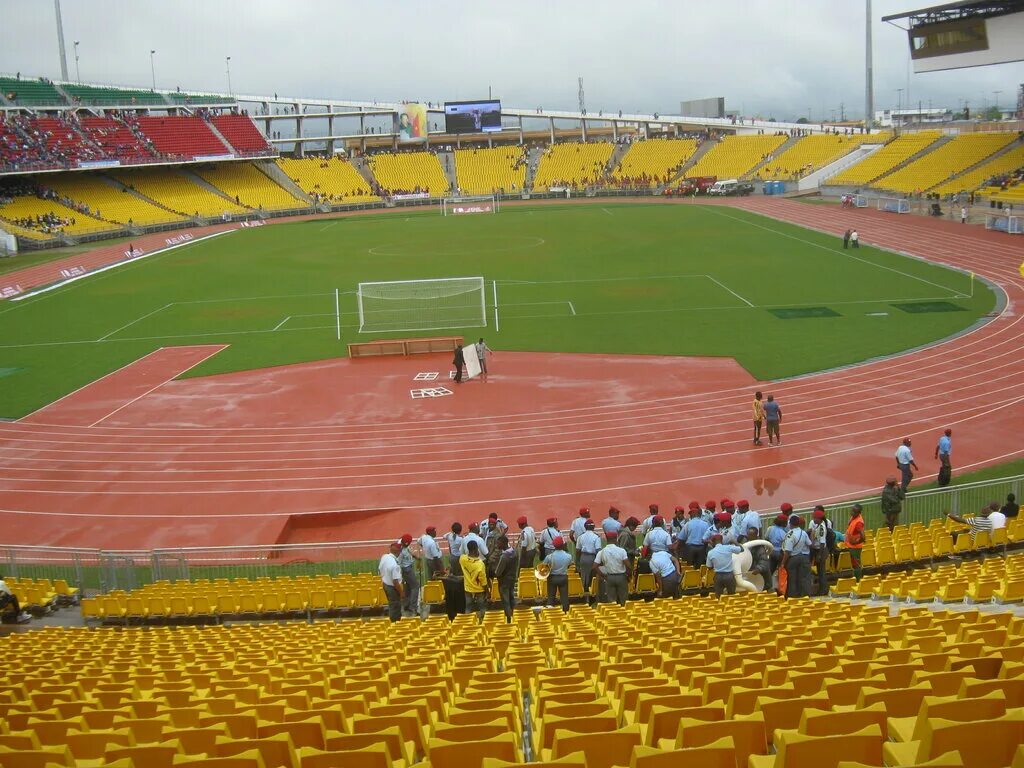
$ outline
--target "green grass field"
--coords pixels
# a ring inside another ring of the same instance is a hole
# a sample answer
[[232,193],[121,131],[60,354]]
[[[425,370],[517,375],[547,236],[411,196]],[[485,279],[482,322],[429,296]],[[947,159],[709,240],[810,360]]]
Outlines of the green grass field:
[[[322,220],[245,229],[144,259],[18,302],[0,302],[0,417],[17,418],[159,347],[178,344],[225,343],[231,346],[189,373],[194,376],[344,356],[345,343],[377,337],[358,333],[355,291],[358,282],[482,275],[487,281],[488,327],[444,331],[486,337],[493,349],[515,350],[733,356],[758,379],[780,378],[852,363],[914,347],[963,330],[995,306],[995,294],[979,281],[971,292],[969,277],[952,270],[868,247],[845,252],[836,238],[736,210],[707,206],[613,205],[508,207],[499,214],[443,218],[435,211]],[[342,291],[342,343],[336,340],[333,289]],[[490,281],[497,281],[501,332],[494,331]]]

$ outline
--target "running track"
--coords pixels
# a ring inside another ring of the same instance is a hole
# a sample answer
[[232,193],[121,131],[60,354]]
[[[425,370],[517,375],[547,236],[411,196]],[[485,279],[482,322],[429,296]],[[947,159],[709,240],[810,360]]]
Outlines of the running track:
[[[611,502],[637,517],[652,502],[667,508],[694,499],[747,497],[758,510],[774,509],[782,500],[798,504],[834,500],[876,490],[893,467],[892,453],[903,435],[914,437],[916,456],[925,476],[934,474],[933,445],[942,428],[954,428],[954,466],[960,470],[1024,456],[1020,438],[1024,425],[1024,327],[1018,313],[1024,285],[1017,268],[1024,256],[1021,240],[952,222],[811,205],[770,198],[749,198],[729,203],[779,219],[838,234],[854,224],[865,242],[967,269],[1002,286],[1009,300],[998,318],[964,335],[902,356],[770,385],[786,410],[785,447],[754,449],[749,443],[749,380],[697,393],[604,400],[591,405],[508,398],[485,419],[439,411],[434,418],[411,419],[401,411],[393,420],[328,425],[306,418],[300,401],[290,426],[186,427],[132,422],[132,409],[80,423],[45,418],[52,405],[28,419],[0,425],[0,523],[5,543],[128,548],[382,538],[434,524],[443,531],[453,519],[478,520],[494,509],[507,519],[528,513],[535,525],[551,514],[566,523],[582,503],[598,510]],[[127,387],[142,403],[159,394],[162,378],[155,387]],[[199,359],[211,350],[193,348],[182,357]]]

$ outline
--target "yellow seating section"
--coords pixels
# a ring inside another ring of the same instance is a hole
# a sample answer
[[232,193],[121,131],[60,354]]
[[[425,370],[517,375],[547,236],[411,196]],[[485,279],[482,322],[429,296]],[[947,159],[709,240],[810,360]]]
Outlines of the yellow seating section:
[[614,145],[608,142],[567,142],[550,146],[541,156],[533,182],[533,189],[539,192],[546,191],[552,186],[585,187],[605,177],[608,163],[614,150]]
[[7,671],[0,687],[0,761],[41,765],[47,755],[59,765],[104,764],[127,757],[139,765],[197,764],[231,755],[243,756],[231,765],[498,768],[532,760],[600,768],[696,765],[760,768],[836,768],[840,760],[883,765],[917,765],[951,752],[972,768],[1010,766],[1024,731],[1024,619],[1007,612],[954,611],[908,607],[891,617],[888,607],[838,601],[784,600],[764,593],[723,598],[691,598],[557,611],[517,610],[509,624],[500,612],[488,613],[481,624],[472,616],[391,622],[331,622],[135,629],[50,628],[0,638]]
[[725,137],[703,155],[685,174],[686,178],[715,176],[720,180],[738,178],[748,173],[768,155],[774,152],[788,140],[788,136],[774,135],[740,135]]
[[819,134],[808,135],[755,171],[752,177],[764,180],[791,180],[805,176],[841,158],[862,144],[883,144],[891,139],[891,132],[845,135]]
[[843,184],[847,185],[868,184],[891,170],[942,137],[941,131],[927,130],[914,133],[903,133],[868,157],[827,180],[829,184]]
[[393,154],[387,153],[373,155],[367,159],[373,176],[384,190],[411,192],[417,189],[428,192],[433,197],[448,196],[450,185],[436,155],[429,152],[410,152]]
[[153,200],[186,216],[217,217],[226,212],[234,214],[247,213],[248,209],[224,198],[193,182],[180,172],[163,169],[136,169],[113,174],[117,180]]
[[307,202],[297,198],[275,182],[251,163],[220,163],[195,171],[206,181],[243,205],[254,209],[273,210],[285,210],[309,207]]
[[1024,183],[1008,187],[1006,190],[1002,190],[998,187],[989,187],[981,190],[981,194],[989,197],[1001,203],[1019,204],[1024,201]]
[[632,143],[611,175],[613,180],[634,179],[645,176],[651,180],[650,187],[666,183],[694,153],[698,145],[695,139],[650,139]]
[[[930,191],[941,194],[949,194],[961,192],[970,192],[977,189],[992,177],[1014,171],[1024,166],[1024,145],[1013,149],[966,173],[937,185]],[[1000,193],[999,187],[985,189],[983,194],[990,194],[998,197]],[[1024,188],[1020,191],[1024,195]]]
[[1014,133],[971,133],[960,135],[909,164],[875,181],[873,186],[905,193],[924,192],[963,170],[978,163],[1017,139]]
[[519,146],[505,146],[489,148],[463,149],[454,151],[457,183],[463,194],[490,194],[499,190],[509,193],[522,190],[525,182],[527,148]]
[[38,579],[28,578],[6,577],[5,582],[12,592],[18,599],[22,609],[41,608],[60,602],[68,603],[76,599],[79,594],[79,589],[70,586],[66,580],[42,578]]
[[[74,223],[63,227],[63,232],[70,235],[93,233],[120,229],[120,225],[99,219],[68,207],[54,200],[47,200],[32,196],[17,196],[10,203],[0,206],[0,219],[10,222],[14,220],[50,214],[66,220],[74,219]],[[39,240],[49,239],[55,236],[30,228],[26,228],[12,224],[4,225],[15,234]]]
[[87,204],[91,210],[100,212],[104,219],[127,224],[130,219],[135,225],[144,225],[183,220],[181,215],[161,208],[126,191],[107,183],[96,175],[81,173],[55,175],[38,179],[39,183],[48,187],[78,202]]
[[276,161],[279,167],[306,193],[324,196],[334,202],[372,202],[379,201],[379,197],[374,195],[368,183],[348,161],[340,157],[335,157],[330,159],[318,158],[281,158]]

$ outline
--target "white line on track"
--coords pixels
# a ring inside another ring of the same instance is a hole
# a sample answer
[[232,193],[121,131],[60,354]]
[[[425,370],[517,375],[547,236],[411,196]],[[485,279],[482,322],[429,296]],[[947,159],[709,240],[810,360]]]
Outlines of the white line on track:
[[95,427],[103,421],[150,394],[179,376],[196,367],[221,351],[226,347],[219,346],[206,356],[162,382],[151,388],[145,392],[121,405],[91,424],[90,427]]
[[319,229],[322,232],[328,229],[341,222],[342,220],[341,218],[337,218]]
[[577,315],[577,313],[572,301],[569,301],[568,304],[573,317]]

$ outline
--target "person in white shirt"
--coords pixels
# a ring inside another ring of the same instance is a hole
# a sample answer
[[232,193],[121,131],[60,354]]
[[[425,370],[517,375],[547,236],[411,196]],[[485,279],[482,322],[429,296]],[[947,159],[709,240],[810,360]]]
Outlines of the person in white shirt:
[[620,515],[620,511],[613,506],[609,508],[607,517],[601,523],[602,529],[608,542],[614,542],[623,526],[619,519]]
[[570,523],[570,541],[575,542],[585,529],[585,523],[590,519],[590,512],[589,508],[584,507],[579,509],[579,516]]
[[427,567],[428,578],[444,573],[442,553],[436,541],[436,528],[433,526],[429,526],[425,529],[425,533],[419,538],[419,542]]
[[448,544],[449,552],[449,571],[451,576],[456,577],[462,577],[460,562],[460,558],[464,551],[464,537],[461,535],[463,528],[460,522],[453,522],[450,532],[445,534],[444,537]]
[[659,516],[655,516],[652,523],[652,526],[644,538],[643,545],[651,554],[660,551],[668,551],[672,549],[672,536],[665,530],[663,519]]
[[851,244],[853,248],[859,248],[859,232],[855,229],[851,231],[850,238]]
[[535,567],[537,549],[537,538],[534,530],[529,524],[526,516],[522,516],[518,518],[517,523],[521,531],[518,544],[519,560],[519,569],[532,569]]
[[482,336],[474,346],[479,360],[482,381],[486,381],[488,376],[487,361],[487,355],[489,354],[493,356],[493,352],[486,344]]
[[895,455],[897,466],[901,473],[901,489],[905,493],[913,477],[913,473],[911,469],[919,471],[913,456],[911,449],[912,442],[910,438],[905,438],[897,449]]
[[485,540],[498,538],[497,536],[507,534],[508,526],[499,518],[498,514],[491,512],[487,519],[480,522],[479,527],[480,536]]
[[659,597],[666,597],[677,598],[681,575],[678,560],[667,551],[654,552],[650,559],[650,567],[659,590]]
[[558,527],[557,518],[547,518],[545,529],[540,533],[539,540],[539,556],[542,561],[553,552],[555,548],[553,543],[555,538],[560,537],[561,533]]
[[383,588],[388,600],[388,613],[391,623],[400,621],[402,614],[402,571],[397,558],[401,551],[401,545],[397,542],[392,542],[388,551],[381,557],[378,568]]
[[485,559],[488,553],[488,548],[486,542],[479,534],[479,525],[471,522],[468,533],[464,537],[464,547],[463,551],[465,552],[465,545],[472,541],[477,542],[479,555],[481,559]]
[[648,533],[652,526],[654,518],[659,515],[659,510],[658,505],[652,503],[649,507],[649,515],[641,522],[641,534],[646,537],[647,532]]
[[737,514],[742,514],[742,529],[748,532],[750,528],[756,528],[760,533],[761,527],[761,522],[760,515],[756,512],[749,509],[749,502],[744,499],[737,501]]
[[597,553],[595,564],[604,585],[603,593],[607,601],[625,605],[628,597],[628,580],[629,560],[628,555],[624,549],[615,544],[614,539]]
[[1006,527],[1006,516],[1001,511],[998,502],[993,501],[989,505],[989,518],[992,522],[992,530],[994,530]]
[[591,520],[587,520],[585,524],[585,530],[578,538],[576,542],[577,556],[584,594],[590,599],[590,588],[593,576],[593,569],[597,554],[601,548],[602,542],[595,530],[595,523]]

